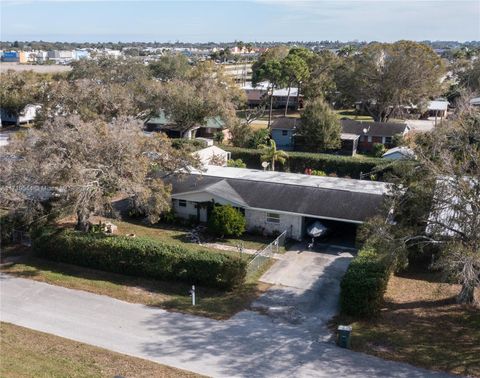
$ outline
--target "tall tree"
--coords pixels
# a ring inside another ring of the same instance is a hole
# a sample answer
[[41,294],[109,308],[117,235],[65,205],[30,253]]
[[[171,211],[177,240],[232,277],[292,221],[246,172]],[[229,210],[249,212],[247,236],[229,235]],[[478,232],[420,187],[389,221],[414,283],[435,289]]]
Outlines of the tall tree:
[[275,162],[279,162],[283,165],[288,157],[288,154],[282,150],[277,150],[276,143],[273,139],[270,139],[268,144],[259,145],[259,149],[263,152],[261,156],[262,161],[271,163],[271,170],[274,171],[275,169]]
[[339,90],[345,94],[350,93],[353,101],[362,101],[366,109],[375,121],[388,121],[391,114],[401,106],[412,105],[417,105],[424,101],[441,93],[441,79],[444,73],[444,65],[432,48],[423,44],[409,41],[401,41],[391,44],[381,44],[377,43],[368,45],[361,50],[359,54],[350,57],[345,65],[353,67],[353,71],[345,70],[352,75],[337,84]]
[[[45,123],[42,128],[30,129],[24,137],[16,139],[6,149],[0,152],[4,164],[0,177],[2,193],[1,200],[3,205],[17,210],[38,208],[39,203],[50,199],[59,207],[70,210],[77,215],[77,229],[88,231],[88,219],[90,214],[101,211],[110,205],[112,197],[119,194],[136,198],[136,204],[143,209],[152,222],[158,221],[159,214],[169,208],[169,188],[158,178],[152,174],[157,171],[170,172],[196,164],[191,156],[171,147],[171,142],[160,134],[148,137],[141,132],[142,124],[138,121],[122,118],[108,124],[100,122],[84,122],[78,117],[57,117],[54,121]],[[32,195],[32,188],[41,188],[56,195],[49,198]]]
[[340,136],[341,132],[341,127],[337,115],[323,99],[319,98],[308,102],[301,117],[301,125],[296,133],[302,138],[302,142],[306,149],[315,152],[330,150],[339,148],[341,144]]
[[6,73],[2,73],[0,84],[0,106],[7,111],[18,117],[21,111],[29,104],[34,104],[40,102],[42,97],[46,94],[45,89],[50,79],[47,75],[41,75],[31,71],[17,72],[9,69]]
[[323,50],[318,53],[312,55],[308,60],[310,74],[308,80],[306,80],[302,88],[302,92],[307,100],[312,100],[318,97],[322,97],[330,101],[334,101],[336,92],[335,74],[343,59],[339,57],[334,53],[329,50]]
[[187,132],[197,125],[205,124],[206,118],[220,116],[225,123],[227,127],[236,120],[236,108],[245,102],[245,98],[243,93],[227,75],[223,71],[223,69],[216,66],[211,62],[205,62],[198,65],[189,72],[185,80],[174,80],[165,84],[163,93],[160,102],[165,111],[175,122],[179,127],[182,132]]
[[374,242],[400,266],[406,264],[408,255],[415,251],[433,247],[438,252],[434,266],[443,270],[447,279],[461,285],[461,289],[458,298],[459,303],[478,304],[479,300],[475,296],[475,288],[480,287],[480,111],[472,108],[465,108],[454,121],[447,125],[440,125],[431,133],[419,136],[410,143],[416,155],[416,160],[400,165],[391,198],[391,204],[395,210],[395,223],[375,222],[369,226],[369,232]]
[[259,82],[265,80],[269,82],[268,92],[269,96],[269,111],[268,126],[271,126],[273,108],[274,90],[277,88],[282,86],[285,78],[281,61],[276,59],[272,59],[267,61],[260,66],[255,72],[256,72],[252,81],[253,85],[255,85]]
[[286,83],[288,87],[287,101],[286,102],[284,115],[287,116],[288,109],[290,97],[291,88],[294,83],[297,85],[297,95],[299,94],[300,88],[301,83],[309,77],[309,69],[306,61],[301,55],[294,52],[291,52],[287,57],[282,60],[282,71],[283,79]]
[[151,62],[148,66],[154,77],[162,81],[167,81],[175,79],[181,79],[185,77],[190,68],[189,62],[187,57],[182,54],[168,54],[160,57],[157,61]]

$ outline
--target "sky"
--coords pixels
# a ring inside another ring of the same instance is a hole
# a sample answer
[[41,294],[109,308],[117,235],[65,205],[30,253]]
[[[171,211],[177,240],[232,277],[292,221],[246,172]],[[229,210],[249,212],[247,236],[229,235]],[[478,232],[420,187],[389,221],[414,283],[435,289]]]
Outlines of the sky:
[[274,41],[317,41],[321,40],[360,41],[380,41],[389,42],[402,39],[420,40],[454,40],[463,41],[480,40],[480,0],[439,0],[435,1],[417,0],[387,0],[375,1],[353,0],[326,0],[308,1],[282,0],[218,1],[151,1],[39,0],[0,0],[0,41],[22,41],[33,40],[79,42],[136,41],[181,42]]

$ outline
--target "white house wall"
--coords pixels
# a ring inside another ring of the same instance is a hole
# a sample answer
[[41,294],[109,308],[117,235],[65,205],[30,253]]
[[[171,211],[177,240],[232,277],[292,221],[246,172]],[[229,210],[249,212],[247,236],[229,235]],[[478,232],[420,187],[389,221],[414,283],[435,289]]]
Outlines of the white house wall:
[[[247,230],[252,231],[258,231],[270,234],[280,233],[286,230],[289,237],[298,240],[302,240],[302,216],[299,215],[280,213],[280,223],[273,223],[267,222],[267,211],[263,211],[248,209],[245,210],[245,215],[247,226]],[[271,211],[271,213],[275,213],[275,211]]]

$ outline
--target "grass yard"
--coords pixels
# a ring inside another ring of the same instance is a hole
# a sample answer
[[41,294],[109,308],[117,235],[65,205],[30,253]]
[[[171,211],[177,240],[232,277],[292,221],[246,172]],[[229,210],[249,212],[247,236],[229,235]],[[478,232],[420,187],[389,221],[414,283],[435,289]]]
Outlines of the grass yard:
[[5,378],[34,377],[112,377],[116,376],[129,377],[143,377],[186,378],[202,377],[201,375],[181,370],[138,358],[132,357],[45,333],[32,330],[11,324],[1,322],[0,327],[1,345],[0,368],[0,376]]
[[[390,279],[386,295],[386,304],[378,319],[370,321],[358,321],[353,323],[352,349],[384,358],[405,362],[430,369],[444,371],[455,374],[480,377],[480,310],[467,306],[462,306],[455,303],[455,297],[459,291],[459,286],[441,283],[437,274],[429,273],[410,273],[400,276],[394,276]],[[337,318],[335,324],[351,323],[349,318]]]
[[[190,247],[198,245],[191,242],[189,236],[191,229],[164,224],[148,226],[138,222],[131,221],[129,222],[117,220],[110,220],[113,224],[117,225],[119,235],[133,234],[140,236],[149,237],[161,241],[169,243],[187,243]],[[217,243],[235,247],[242,243],[244,248],[257,250],[266,247],[274,238],[268,238],[257,235],[245,234],[238,238],[229,238],[227,237],[222,239],[213,237],[209,235],[201,235],[202,242]],[[99,217],[95,217],[95,219],[104,219]]]
[[[22,260],[16,263],[2,267],[0,271],[16,276],[74,289],[105,295],[132,303],[140,303],[170,310],[218,319],[227,319],[239,311],[249,308],[251,302],[267,289],[269,285],[257,282],[263,271],[257,272],[255,276],[250,276],[245,284],[228,292],[208,288],[196,287],[197,306],[191,306],[191,298],[189,294],[190,286],[184,283],[174,282],[165,282],[128,276],[107,272],[25,256]],[[271,265],[266,265],[264,271]]]
[[336,110],[337,115],[339,119],[344,118],[361,121],[368,121],[373,122],[373,118],[370,116],[364,115],[360,115],[356,114],[355,110],[349,109],[342,109],[340,110]]

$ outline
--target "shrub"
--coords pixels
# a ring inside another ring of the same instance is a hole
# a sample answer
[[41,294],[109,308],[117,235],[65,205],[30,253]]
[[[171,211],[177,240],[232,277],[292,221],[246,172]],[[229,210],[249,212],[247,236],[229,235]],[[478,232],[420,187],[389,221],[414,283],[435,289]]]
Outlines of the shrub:
[[[322,171],[328,175],[335,174],[339,177],[346,177],[359,178],[361,173],[370,172],[377,168],[387,167],[392,162],[385,159],[375,158],[363,158],[333,155],[328,154],[288,151],[289,158],[285,164],[278,167],[279,170],[294,173],[304,173],[306,168]],[[245,163],[248,168],[257,169],[261,169],[261,151],[259,150],[223,146],[222,148],[231,153],[231,159],[240,159]]]
[[246,260],[232,254],[212,252],[205,249],[189,248],[179,244],[169,244],[147,238],[139,237],[135,238],[120,236],[106,236],[102,234],[87,234],[69,230],[56,231],[46,230],[34,239],[33,246],[35,254],[44,258],[122,274],[145,277],[168,281],[180,281],[218,288],[230,288],[243,283],[246,275]]
[[230,167],[242,168],[246,168],[246,164],[240,159],[236,159],[236,160],[231,159],[227,161],[227,166]]
[[381,307],[391,271],[390,265],[380,258],[376,252],[372,248],[361,250],[351,263],[344,276],[341,282],[340,304],[342,313],[357,317],[368,317],[376,315]]
[[208,221],[208,230],[212,233],[221,237],[228,236],[241,236],[245,231],[246,221],[244,216],[241,212],[229,205],[215,205],[213,208]]
[[385,146],[383,144],[379,143],[375,143],[374,145],[373,143],[373,155],[378,158],[381,158],[386,151],[387,150]]

